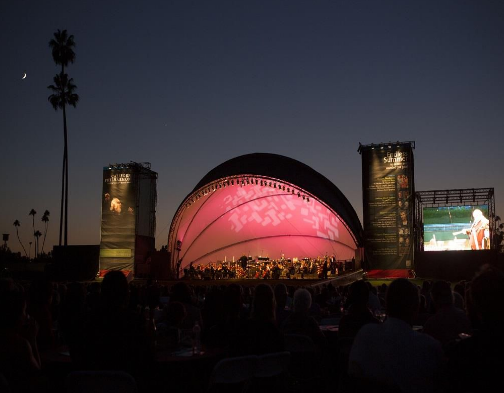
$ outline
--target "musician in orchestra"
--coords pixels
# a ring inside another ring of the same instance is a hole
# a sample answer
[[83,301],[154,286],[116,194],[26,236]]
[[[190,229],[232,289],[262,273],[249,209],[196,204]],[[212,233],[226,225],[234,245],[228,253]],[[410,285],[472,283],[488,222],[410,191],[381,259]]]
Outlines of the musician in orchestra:
[[455,235],[466,233],[469,237],[470,244],[472,250],[479,250],[483,249],[488,248],[489,242],[488,243],[489,235],[489,220],[485,217],[480,209],[475,209],[472,215],[474,220],[470,228],[455,232],[452,234]]

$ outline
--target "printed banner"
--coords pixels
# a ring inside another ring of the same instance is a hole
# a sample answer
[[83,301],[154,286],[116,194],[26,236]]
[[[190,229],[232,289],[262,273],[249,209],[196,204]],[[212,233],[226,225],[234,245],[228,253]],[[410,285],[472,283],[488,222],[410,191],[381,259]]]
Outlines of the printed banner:
[[113,170],[105,169],[103,175],[102,211],[101,232],[100,257],[100,270],[132,270],[134,261],[135,248],[136,186],[134,179],[134,175],[130,169],[115,169]]
[[375,145],[367,146],[361,150],[362,157],[363,185],[363,205],[364,227],[366,259],[370,269],[403,269],[412,267],[413,241],[414,177],[413,162],[413,150],[410,144],[402,144],[400,145]]

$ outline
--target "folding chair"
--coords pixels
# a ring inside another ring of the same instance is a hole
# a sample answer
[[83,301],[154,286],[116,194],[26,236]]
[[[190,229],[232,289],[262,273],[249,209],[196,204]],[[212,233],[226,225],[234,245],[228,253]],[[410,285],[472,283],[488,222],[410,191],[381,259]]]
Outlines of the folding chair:
[[278,352],[259,356],[256,369],[252,381],[250,389],[252,393],[256,392],[261,393],[290,391],[292,390],[289,385],[290,382],[288,372],[291,356],[289,352]]
[[228,358],[223,359],[216,364],[211,374],[208,388],[208,392],[235,392],[240,391],[244,392],[248,387],[250,381],[254,375],[257,366],[258,356],[247,356]]
[[67,376],[66,383],[66,393],[137,393],[137,385],[135,379],[128,373],[120,371],[74,371]]

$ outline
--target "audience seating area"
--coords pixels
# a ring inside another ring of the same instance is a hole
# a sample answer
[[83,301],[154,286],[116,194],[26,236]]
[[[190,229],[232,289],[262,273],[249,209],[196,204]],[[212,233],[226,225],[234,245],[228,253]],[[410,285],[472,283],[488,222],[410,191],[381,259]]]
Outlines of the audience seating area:
[[502,271],[487,267],[471,281],[454,283],[424,280],[420,287],[407,278],[376,286],[364,279],[339,287],[327,284],[310,287],[294,287],[278,284],[273,287],[263,282],[247,287],[232,283],[193,286],[183,281],[171,284],[128,282],[121,272],[109,272],[102,282],[50,282],[42,279],[29,282],[18,282],[8,279],[0,279],[0,386],[2,392],[98,393],[103,392],[248,392],[287,391],[291,392],[428,391],[452,392],[481,391],[480,386],[504,387],[498,375],[503,369],[504,277]]

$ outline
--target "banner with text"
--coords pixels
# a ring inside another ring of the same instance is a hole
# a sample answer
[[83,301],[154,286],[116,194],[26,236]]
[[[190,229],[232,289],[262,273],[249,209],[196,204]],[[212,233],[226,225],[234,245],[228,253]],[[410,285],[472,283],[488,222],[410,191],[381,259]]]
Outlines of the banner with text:
[[363,214],[364,222],[365,248],[368,269],[403,269],[412,267],[413,243],[414,176],[413,163],[413,150],[411,144],[402,144],[397,146],[379,145],[362,149]]
[[102,210],[100,256],[100,270],[133,270],[135,242],[135,232],[136,184],[134,180],[134,175],[130,169],[123,169],[113,170],[105,169],[103,175]]

